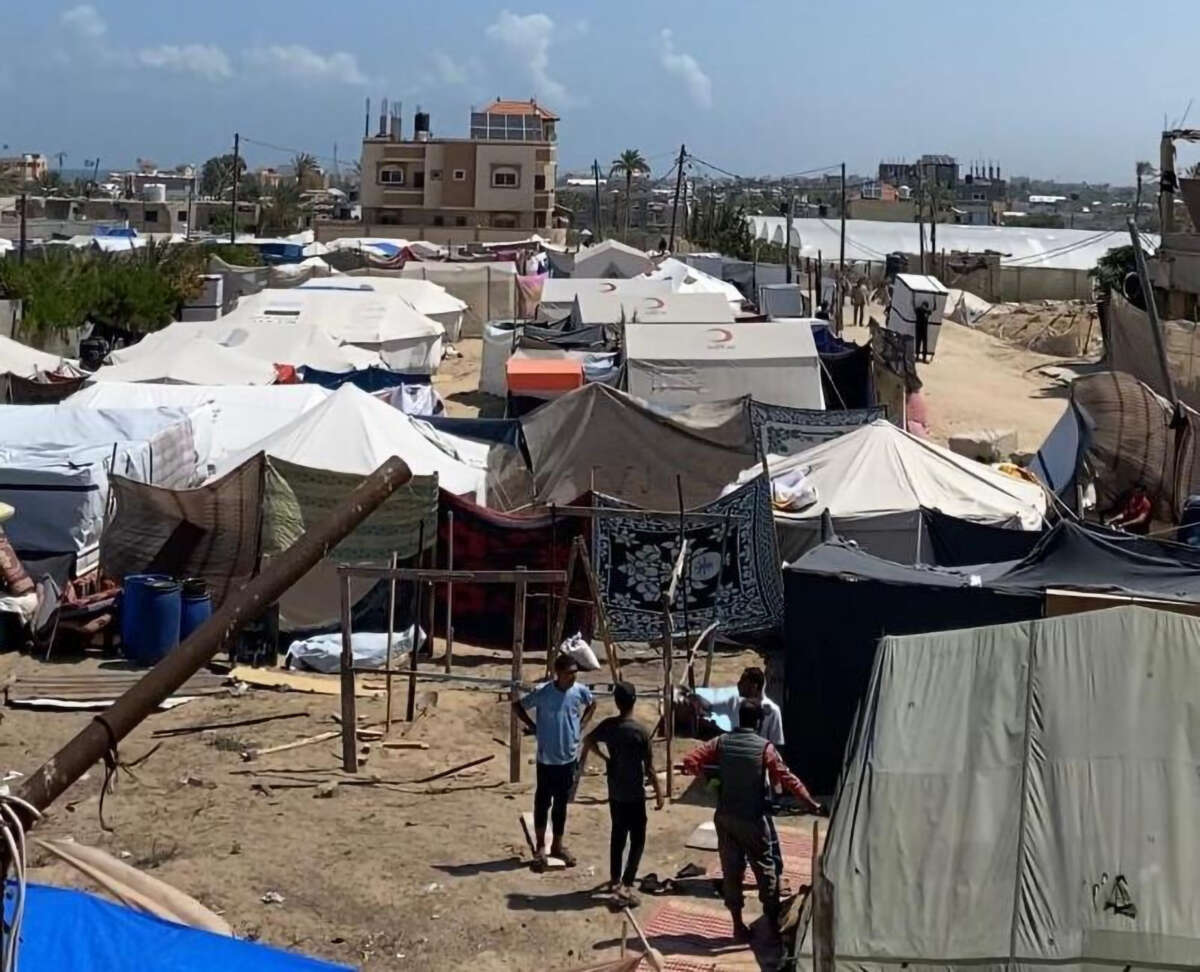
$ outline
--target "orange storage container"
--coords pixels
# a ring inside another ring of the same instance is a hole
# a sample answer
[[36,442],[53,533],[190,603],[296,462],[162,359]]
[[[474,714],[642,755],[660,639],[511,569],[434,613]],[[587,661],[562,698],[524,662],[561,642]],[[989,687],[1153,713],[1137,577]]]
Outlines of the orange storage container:
[[554,394],[566,392],[583,386],[583,370],[581,361],[565,358],[537,358],[513,357],[507,361],[507,387],[511,394]]

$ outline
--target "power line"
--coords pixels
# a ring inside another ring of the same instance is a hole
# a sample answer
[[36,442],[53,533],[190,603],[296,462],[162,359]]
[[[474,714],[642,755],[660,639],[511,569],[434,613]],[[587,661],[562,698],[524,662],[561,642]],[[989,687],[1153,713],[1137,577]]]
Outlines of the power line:
[[332,162],[336,162],[332,157],[299,149],[282,146],[259,140],[243,135],[240,140],[245,143],[295,156],[300,155],[308,155],[317,160]]

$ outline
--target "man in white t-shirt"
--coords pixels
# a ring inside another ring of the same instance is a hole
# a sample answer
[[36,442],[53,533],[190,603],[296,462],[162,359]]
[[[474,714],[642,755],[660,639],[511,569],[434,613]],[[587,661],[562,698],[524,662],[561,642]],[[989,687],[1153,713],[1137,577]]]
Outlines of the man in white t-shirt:
[[[782,724],[782,715],[779,705],[765,695],[765,672],[756,665],[744,669],[736,687],[710,689],[704,688],[696,689],[694,697],[702,714],[710,716],[722,731],[729,731],[738,726],[738,711],[743,698],[758,702],[762,710],[762,719],[758,734],[777,748],[782,748],[785,742]],[[766,818],[771,840],[771,847],[777,878],[781,880],[783,868],[782,853],[772,815],[768,812]]]

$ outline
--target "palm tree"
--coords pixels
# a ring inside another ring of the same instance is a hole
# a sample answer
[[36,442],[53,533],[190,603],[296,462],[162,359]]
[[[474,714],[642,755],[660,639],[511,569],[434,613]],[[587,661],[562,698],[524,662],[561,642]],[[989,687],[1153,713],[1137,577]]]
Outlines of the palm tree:
[[279,234],[289,234],[295,232],[300,219],[300,189],[297,180],[283,179],[276,185],[269,200],[263,207],[262,216],[261,233],[266,235]]
[[638,149],[626,149],[612,164],[610,170],[610,178],[614,175],[623,175],[625,180],[625,213],[624,224],[625,236],[628,237],[630,218],[632,182],[636,174],[650,174],[650,166]]
[[1143,179],[1153,174],[1154,169],[1149,161],[1138,161],[1136,164],[1136,176],[1135,219],[1140,213],[1140,206],[1142,195],[1143,183]]
[[292,165],[296,182],[300,192],[312,187],[319,182],[319,169],[315,157],[308,153],[302,152],[293,157]]

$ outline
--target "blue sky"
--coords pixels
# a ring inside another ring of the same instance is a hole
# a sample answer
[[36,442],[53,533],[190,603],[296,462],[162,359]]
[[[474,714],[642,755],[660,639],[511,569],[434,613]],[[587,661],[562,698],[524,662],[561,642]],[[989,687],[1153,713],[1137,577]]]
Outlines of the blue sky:
[[[563,168],[583,168],[596,156],[603,166],[625,147],[640,147],[657,171],[666,171],[681,141],[700,158],[739,174],[794,173],[846,159],[852,171],[869,172],[880,158],[940,152],[999,161],[1005,173],[1130,183],[1137,158],[1155,159],[1164,114],[1176,122],[1200,87],[1194,68],[1200,6],[1195,0],[1169,0],[1139,10],[1113,0],[928,0],[816,3],[809,0],[608,0],[604,3],[372,0],[203,0],[92,0],[87,4],[6,0],[0,22],[0,141],[12,151],[67,152],[67,169],[98,155],[104,169],[145,157],[164,165],[204,159],[229,147],[234,130],[258,141],[328,157],[357,158],[367,96],[376,113],[381,96],[402,100],[407,133],[418,105],[431,112],[435,133],[465,136],[470,107],[495,97],[536,97],[560,113],[560,160]],[[250,144],[246,152],[254,165],[286,162],[288,153]],[[1200,127],[1200,103],[1187,120]]]

